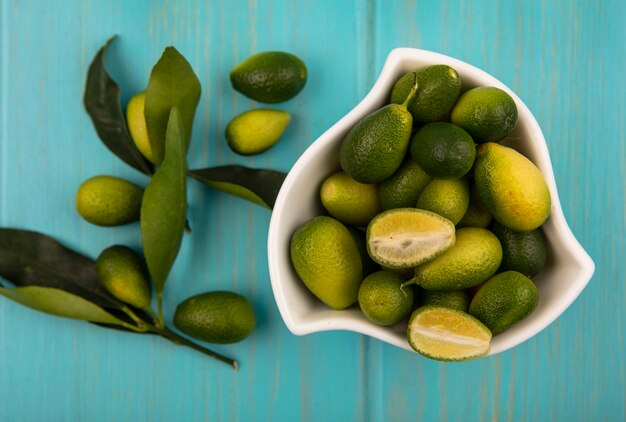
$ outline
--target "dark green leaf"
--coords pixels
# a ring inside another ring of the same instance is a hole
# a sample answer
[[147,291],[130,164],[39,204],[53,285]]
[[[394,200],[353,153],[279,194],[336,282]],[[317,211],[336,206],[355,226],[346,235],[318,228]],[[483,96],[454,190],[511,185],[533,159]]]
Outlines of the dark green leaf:
[[104,65],[104,57],[107,48],[115,37],[113,37],[98,51],[89,68],[84,96],[84,104],[98,134],[103,143],[118,157],[134,168],[148,175],[152,173],[152,165],[144,158],[135,145],[128,131],[120,102],[120,89],[114,80],[109,76]]
[[166,145],[165,158],[155,173],[145,191],[142,203],[141,216],[141,231],[144,254],[158,297],[161,293],[170,270],[178,253],[185,225],[186,201],[186,177],[187,165],[184,148],[184,129],[178,108],[174,107],[171,111],[166,134]]
[[63,317],[96,322],[101,323],[122,325],[124,322],[105,311],[104,309],[85,299],[62,290],[48,287],[32,286],[18,287],[9,289],[5,288],[0,288],[0,295],[4,296],[16,302],[33,309],[46,313]]
[[193,121],[201,90],[200,82],[187,61],[174,47],[167,47],[159,60],[153,68],[146,91],[145,112],[148,135],[152,150],[155,163],[160,164],[164,158],[166,139],[166,130],[170,116],[170,110],[174,107],[179,108],[180,118],[184,132],[184,151],[186,155],[191,134]]
[[287,174],[278,171],[262,169],[255,169],[237,165],[222,166],[196,170],[192,170],[188,173],[194,178],[209,186],[243,198],[260,205],[272,209],[279,191]]
[[35,232],[17,229],[0,228],[0,276],[17,286],[36,286],[56,288],[79,296],[100,306],[120,309],[123,304],[108,293],[100,283],[96,274],[94,261],[78,253],[67,248],[49,236]]

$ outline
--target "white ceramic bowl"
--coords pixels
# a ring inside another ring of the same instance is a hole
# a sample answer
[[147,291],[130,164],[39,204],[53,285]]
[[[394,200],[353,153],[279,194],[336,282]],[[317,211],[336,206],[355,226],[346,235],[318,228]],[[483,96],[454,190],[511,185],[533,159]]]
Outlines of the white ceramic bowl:
[[520,344],[538,333],[563,313],[587,285],[594,271],[594,263],[574,237],[564,218],[558,196],[547,146],[539,125],[525,104],[505,85],[489,74],[464,62],[441,54],[419,49],[399,48],[391,52],[377,81],[369,93],[355,108],[322,135],[303,153],[289,173],[281,189],[274,207],[269,228],[268,245],[269,268],[273,293],[282,317],[290,331],[297,335],[330,330],[348,330],[368,335],[407,350],[411,350],[406,338],[406,326],[402,323],[390,328],[376,325],[368,321],[356,306],[340,311],[330,309],[311,294],[298,277],[290,261],[289,250],[291,236],[298,226],[316,216],[324,213],[319,198],[319,188],[324,179],[340,168],[338,160],[340,143],[352,126],[365,116],[386,104],[393,85],[400,76],[419,67],[435,64],[447,64],[459,72],[462,83],[462,92],[477,86],[496,86],[508,92],[516,102],[519,114],[517,126],[511,137],[515,139],[508,143],[533,161],[544,175],[552,195],[552,213],[543,227],[549,250],[549,257],[545,269],[533,279],[539,289],[539,304],[531,315],[504,333],[493,338],[491,346],[491,354],[499,353]]

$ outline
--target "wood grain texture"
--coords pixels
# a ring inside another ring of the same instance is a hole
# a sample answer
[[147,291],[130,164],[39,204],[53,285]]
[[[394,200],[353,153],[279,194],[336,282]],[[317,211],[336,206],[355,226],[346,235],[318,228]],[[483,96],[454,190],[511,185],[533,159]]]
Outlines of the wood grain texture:
[[[537,117],[548,143],[564,213],[575,235],[597,263],[595,276],[585,291],[557,321],[531,340],[506,353],[466,364],[440,364],[354,333],[334,332],[296,338],[284,327],[272,298],[266,259],[267,210],[189,181],[189,217],[194,234],[186,237],[165,292],[165,312],[170,318],[176,304],[195,293],[226,288],[250,296],[259,316],[258,330],[245,342],[218,348],[242,362],[238,373],[197,353],[155,338],[118,333],[33,312],[2,299],[0,305],[0,421],[169,420],[395,420],[626,420],[626,285],[626,211],[624,200],[626,193],[626,93],[622,79],[626,69],[626,4],[622,1],[417,1],[389,2],[381,0],[325,1],[77,1],[2,0],[0,12],[1,49],[0,78],[0,225],[45,231],[91,257],[113,243],[139,246],[139,225],[100,229],[81,220],[73,209],[74,192],[83,180],[97,174],[112,174],[145,185],[147,179],[115,158],[98,140],[81,103],[87,65],[101,44],[113,33],[121,35],[109,51],[108,66],[121,87],[123,100],[146,87],[150,69],[165,46],[173,44],[189,59],[203,86],[189,154],[190,168],[234,163],[287,171],[308,145],[368,93],[390,49],[402,46],[425,48],[454,56],[486,70],[514,89]],[[287,109],[294,117],[283,139],[267,153],[252,157],[239,157],[228,149],[222,133],[232,116],[259,105],[233,91],[228,80],[228,70],[252,53],[270,49],[294,52],[309,65],[309,81],[300,96],[275,108]]]

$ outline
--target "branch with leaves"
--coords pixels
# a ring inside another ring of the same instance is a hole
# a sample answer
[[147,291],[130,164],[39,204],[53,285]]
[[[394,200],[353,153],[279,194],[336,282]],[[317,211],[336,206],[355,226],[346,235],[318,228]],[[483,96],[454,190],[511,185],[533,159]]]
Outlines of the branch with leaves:
[[237,368],[237,362],[181,336],[166,326],[162,303],[164,287],[179,251],[186,225],[187,199],[187,177],[191,177],[210,187],[245,199],[269,209],[273,206],[286,174],[274,170],[256,169],[235,165],[189,170],[186,157],[195,113],[201,92],[200,83],[189,63],[174,47],[168,47],[153,68],[147,88],[144,113],[154,165],[142,155],[130,134],[120,101],[120,88],[107,72],[104,63],[107,48],[115,38],[110,38],[97,53],[89,68],[83,102],[100,139],[107,148],[127,164],[151,178],[142,198],[140,223],[143,252],[156,297],[157,313],[150,308],[139,309],[122,301],[106,289],[98,278],[94,261],[44,234],[12,228],[0,228],[0,276],[14,286],[0,283],[0,295],[30,308],[53,315],[87,321],[100,326],[134,333],[159,335],[174,343],[192,348]]
[[24,230],[0,228],[0,277],[10,281],[16,287],[8,288],[0,282],[0,295],[30,308],[57,316],[87,321],[105,327],[129,332],[155,334],[160,335],[175,343],[191,347],[205,354],[218,359],[236,368],[238,362],[196,344],[163,326],[159,327],[147,313],[122,302],[116,298],[104,288],[97,277],[94,261],[77,252],[66,247],[51,237],[40,233]]

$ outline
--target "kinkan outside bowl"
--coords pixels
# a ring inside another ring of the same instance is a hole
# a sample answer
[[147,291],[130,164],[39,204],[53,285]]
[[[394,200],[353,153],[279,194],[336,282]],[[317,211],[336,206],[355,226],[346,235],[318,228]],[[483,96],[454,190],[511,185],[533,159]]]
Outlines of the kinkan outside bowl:
[[297,335],[333,330],[346,330],[362,333],[407,350],[411,350],[406,338],[406,325],[401,323],[391,327],[378,326],[367,320],[356,306],[343,310],[332,310],[315,297],[298,277],[290,261],[289,250],[291,237],[298,226],[318,215],[325,214],[319,198],[319,189],[324,179],[339,169],[339,148],[342,140],[352,126],[364,117],[387,103],[393,84],[403,74],[421,67],[436,64],[446,64],[457,70],[462,82],[462,92],[477,86],[496,86],[508,92],[516,103],[519,115],[517,126],[505,143],[513,147],[533,161],[545,178],[552,196],[551,214],[543,227],[549,251],[548,261],[544,270],[533,279],[539,289],[539,303],[533,313],[507,331],[493,338],[491,344],[491,355],[507,350],[533,337],[562,314],[588,284],[594,271],[594,263],[575,238],[565,221],[558,196],[551,163],[545,139],[537,122],[527,107],[516,94],[494,77],[475,67],[448,56],[420,49],[400,48],[391,52],[377,81],[369,93],[355,108],[311,144],[294,165],[283,184],[274,207],[269,228],[268,243],[269,268],[273,293],[282,318],[291,332]]

